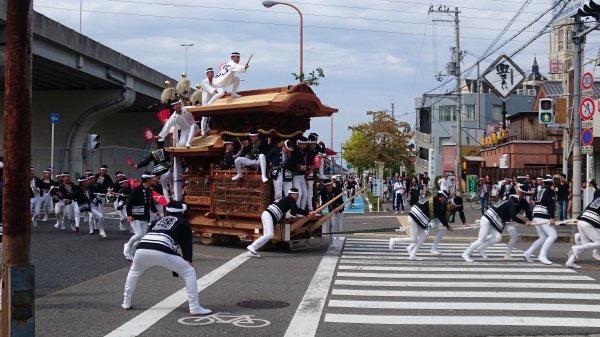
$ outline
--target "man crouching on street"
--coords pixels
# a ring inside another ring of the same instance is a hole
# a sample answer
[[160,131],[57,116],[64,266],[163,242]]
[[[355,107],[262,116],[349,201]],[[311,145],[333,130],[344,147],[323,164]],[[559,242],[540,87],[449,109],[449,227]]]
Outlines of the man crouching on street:
[[[141,240],[137,247],[132,266],[128,274],[124,291],[124,301],[121,307],[125,310],[131,310],[131,299],[138,279],[145,270],[154,266],[160,266],[168,269],[182,276],[185,282],[191,316],[212,314],[211,310],[199,306],[196,269],[192,263],[192,230],[189,222],[181,216],[187,207],[179,201],[170,201],[166,208],[167,215],[151,223],[149,231]],[[181,246],[183,258],[177,254],[177,246]]]

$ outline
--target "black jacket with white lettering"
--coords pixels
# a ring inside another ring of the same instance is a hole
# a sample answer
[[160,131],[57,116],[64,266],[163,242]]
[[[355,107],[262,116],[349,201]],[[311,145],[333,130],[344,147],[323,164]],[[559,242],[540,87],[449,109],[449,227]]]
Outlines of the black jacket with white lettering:
[[589,204],[581,215],[576,219],[586,222],[590,224],[594,227],[600,229],[600,198],[596,198]]
[[[421,200],[411,208],[409,215],[419,226],[425,229],[428,225],[430,221],[437,219],[441,222],[444,227],[448,227],[448,221],[446,217],[446,205],[441,203],[438,197],[432,197],[428,198],[425,198]],[[430,203],[433,203],[432,207],[430,207]]]
[[505,222],[511,220],[521,224],[525,224],[525,221],[521,219],[516,216],[516,209],[514,205],[511,200],[502,200],[489,208],[484,215],[485,218],[489,220],[492,225],[501,233],[503,232],[505,226]]
[[[259,139],[258,144],[250,143],[250,145],[246,147],[243,147],[239,157],[247,157],[250,159],[258,159],[260,154],[266,155],[269,151],[271,148],[267,142],[267,141],[263,139]],[[256,149],[254,151],[254,149],[256,145]]]
[[535,205],[533,209],[533,218],[551,219],[555,219],[555,193],[550,186],[543,186],[538,192],[537,197],[536,195]]
[[152,196],[152,189],[150,188],[145,189],[142,182],[137,187],[133,188],[129,198],[126,206],[127,216],[132,216],[135,220],[144,221],[150,221],[150,211],[154,213],[158,212],[157,211]]
[[168,254],[177,255],[177,247],[180,246],[184,260],[192,262],[192,232],[190,224],[188,220],[168,213],[166,216],[160,219],[151,222],[148,233],[143,237],[137,247],[137,249],[148,249],[160,251]]
[[[326,190],[324,186],[323,186],[319,194],[320,194],[321,202],[323,205],[333,199],[337,196],[342,193],[342,192],[341,188],[337,187],[333,187],[331,192],[329,194]],[[344,203],[342,197],[336,199],[333,203],[328,206],[328,208],[330,212],[334,209],[340,206]],[[344,209],[343,206],[339,211],[341,214],[344,210]]]
[[153,165],[153,170],[154,174],[159,176],[163,174],[168,172],[170,168],[170,160],[171,162],[170,154],[162,148],[159,148],[151,152],[141,163],[137,164],[138,169],[139,168],[149,165],[152,161]]
[[290,210],[291,215],[295,215],[299,214],[305,216],[307,216],[309,212],[307,210],[301,209],[297,206],[296,200],[290,196],[287,196],[275,201],[267,207],[266,212],[270,213],[273,218],[273,222],[276,223]]

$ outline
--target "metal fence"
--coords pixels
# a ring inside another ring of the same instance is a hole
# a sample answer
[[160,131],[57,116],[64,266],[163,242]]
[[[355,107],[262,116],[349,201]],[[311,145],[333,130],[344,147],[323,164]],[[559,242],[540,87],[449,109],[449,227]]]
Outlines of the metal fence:
[[[138,178],[143,171],[152,170],[151,163],[147,168],[136,169],[128,165],[127,159],[129,155],[135,163],[139,163],[151,153],[148,150],[114,146],[107,146],[98,148],[92,152],[85,148],[82,149],[83,162],[80,167],[72,167],[68,168],[66,148],[54,148],[54,166],[56,172],[62,172],[68,170],[73,175],[79,175],[87,169],[91,169],[94,173],[98,173],[101,165],[107,165],[109,168],[109,175],[112,177],[116,171],[121,171],[129,177]],[[32,165],[37,172],[41,172],[45,169],[50,166],[51,148],[31,148],[32,161]]]

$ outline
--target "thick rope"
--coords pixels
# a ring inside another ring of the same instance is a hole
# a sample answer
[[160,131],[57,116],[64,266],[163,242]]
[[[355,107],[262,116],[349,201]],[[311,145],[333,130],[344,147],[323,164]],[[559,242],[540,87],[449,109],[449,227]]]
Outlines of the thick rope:
[[[273,133],[279,137],[282,138],[287,139],[292,138],[303,133],[302,131],[297,131],[289,135],[285,135],[278,132],[274,129],[268,130],[258,129],[258,132],[262,133],[264,135],[269,135]],[[249,137],[249,133],[226,131],[222,131],[220,134],[221,136],[225,134],[230,136],[237,137]]]

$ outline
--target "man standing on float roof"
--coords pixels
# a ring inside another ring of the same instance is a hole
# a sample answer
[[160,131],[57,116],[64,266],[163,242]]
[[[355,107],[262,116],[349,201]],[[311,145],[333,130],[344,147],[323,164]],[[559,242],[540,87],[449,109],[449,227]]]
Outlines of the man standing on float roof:
[[240,57],[240,53],[234,51],[231,55],[231,61],[227,62],[220,70],[220,73],[215,76],[213,80],[214,85],[216,86],[217,92],[210,100],[207,105],[212,105],[214,101],[222,97],[225,93],[225,88],[226,88],[233,84],[233,89],[231,93],[232,98],[242,97],[236,93],[239,86],[240,81],[239,77],[233,75],[237,72],[245,72],[249,66],[248,64],[244,65],[239,65]]
[[[206,106],[210,105],[209,103],[214,96],[218,92],[217,88],[213,82],[214,74],[213,68],[208,68],[206,71],[207,78],[201,82],[202,96],[202,106]],[[202,137],[205,137],[207,129],[208,117],[202,117],[201,123],[201,127]]]

